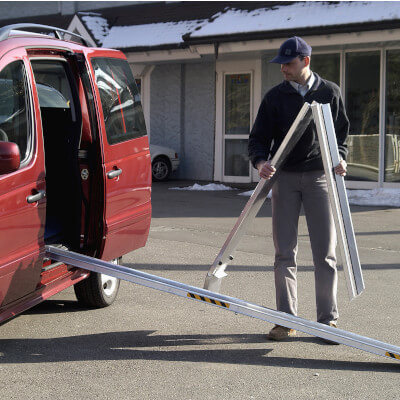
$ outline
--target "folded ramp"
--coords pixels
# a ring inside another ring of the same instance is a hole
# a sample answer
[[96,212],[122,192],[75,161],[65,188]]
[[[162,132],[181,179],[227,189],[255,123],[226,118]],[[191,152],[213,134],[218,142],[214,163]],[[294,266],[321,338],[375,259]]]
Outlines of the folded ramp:
[[335,223],[341,255],[344,273],[350,299],[352,299],[362,293],[365,288],[357,246],[353,227],[344,178],[334,172],[333,168],[339,164],[340,158],[337,145],[335,129],[329,104],[319,104],[315,102],[311,105],[314,120],[316,125],[317,131],[325,173],[332,212]]

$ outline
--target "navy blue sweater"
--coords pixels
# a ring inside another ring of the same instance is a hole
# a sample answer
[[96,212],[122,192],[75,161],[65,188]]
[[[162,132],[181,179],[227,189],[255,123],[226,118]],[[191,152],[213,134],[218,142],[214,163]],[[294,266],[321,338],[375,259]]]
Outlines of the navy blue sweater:
[[[250,134],[248,146],[250,160],[255,168],[258,161],[267,160],[274,155],[300,110],[305,102],[311,103],[315,101],[322,104],[330,104],[335,128],[339,152],[342,158],[346,160],[347,150],[346,140],[349,130],[349,123],[343,103],[339,87],[332,82],[323,79],[315,73],[315,82],[304,98],[298,93],[288,81],[284,81],[267,92],[260,106],[257,117]],[[322,161],[315,124],[312,121],[288,157],[282,168],[287,171],[294,171],[299,172],[323,169]]]

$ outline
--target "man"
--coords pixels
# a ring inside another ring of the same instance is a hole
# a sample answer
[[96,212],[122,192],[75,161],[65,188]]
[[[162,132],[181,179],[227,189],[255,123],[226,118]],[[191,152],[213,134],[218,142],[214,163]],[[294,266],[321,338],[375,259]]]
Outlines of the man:
[[[277,309],[297,316],[297,267],[296,263],[298,222],[301,205],[304,209],[309,232],[315,268],[315,280],[317,315],[317,322],[336,327],[338,316],[337,299],[336,238],[336,233],[331,213],[322,161],[315,125],[311,123],[285,162],[272,189],[272,209],[273,235],[275,250],[275,260],[274,267]],[[275,153],[304,103],[316,101],[323,104],[330,103],[336,132],[338,147],[342,160],[335,168],[335,172],[343,177],[346,173],[346,162],[347,148],[345,141],[348,135],[349,125],[339,88],[336,84],[323,79],[310,70],[311,47],[300,37],[293,37],[282,43],[278,55],[271,62],[280,64],[284,81],[270,90],[264,97],[249,138],[249,155],[253,165],[258,171],[261,178],[270,179],[275,172],[274,166],[268,161]],[[267,337],[272,340],[283,340],[296,334],[295,330],[276,325],[269,333]]]

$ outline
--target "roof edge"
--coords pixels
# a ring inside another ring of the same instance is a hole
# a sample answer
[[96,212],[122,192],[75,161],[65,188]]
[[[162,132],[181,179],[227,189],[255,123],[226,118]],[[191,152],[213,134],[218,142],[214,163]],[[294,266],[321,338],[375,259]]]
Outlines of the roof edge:
[[128,47],[115,47],[115,48],[124,52],[142,52],[153,51],[174,50],[178,50],[187,49],[189,48],[191,44],[187,43],[179,43],[174,44],[168,44],[152,46],[148,46]]
[[90,40],[92,45],[94,44],[97,47],[101,46],[100,45],[96,39],[97,38],[93,37],[92,33],[87,27],[77,14],[74,14],[74,15],[68,26],[69,29],[75,30],[75,29],[85,38]]
[[265,31],[217,35],[213,35],[196,38],[192,38],[190,32],[182,36],[184,42],[188,45],[208,44],[239,41],[271,39],[294,36],[294,34],[299,36],[323,35],[345,33],[355,33],[364,31],[368,31],[392,29],[396,29],[400,28],[400,19],[392,20],[363,23],[357,23],[342,25],[327,26],[293,29],[286,29],[270,31]]

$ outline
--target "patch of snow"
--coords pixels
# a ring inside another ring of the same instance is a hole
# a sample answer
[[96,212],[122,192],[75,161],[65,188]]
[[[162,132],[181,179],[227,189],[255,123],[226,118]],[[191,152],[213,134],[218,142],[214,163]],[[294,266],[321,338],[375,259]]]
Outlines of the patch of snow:
[[104,47],[115,48],[137,47],[176,44],[183,43],[182,36],[200,26],[203,21],[195,20],[197,21],[185,21],[147,24],[130,26],[115,26],[111,28],[109,34],[102,44]]
[[294,29],[299,28],[351,24],[400,19],[400,2],[394,1],[370,1],[366,2],[356,1],[325,2],[313,1],[306,1],[285,5],[278,5],[271,8],[262,8],[250,11],[244,10],[235,10],[233,2],[232,8],[224,13],[212,17],[213,21],[205,24],[199,29],[191,33],[190,37],[195,38],[209,36],[253,32]]
[[100,16],[95,15],[91,12],[90,15],[84,15],[80,17],[90,31],[95,39],[102,45],[109,32],[109,27],[108,23],[106,19]]
[[347,190],[348,199],[350,204],[356,205],[367,206],[387,206],[400,207],[400,189],[384,188],[379,189],[365,190]]
[[[348,200],[350,205],[371,206],[385,206],[400,207],[400,189],[390,188],[380,188],[382,189],[362,190],[357,190],[347,189],[347,194]],[[238,194],[244,196],[252,196],[253,190],[245,192]],[[271,198],[271,191],[267,197]]]
[[192,186],[185,187],[179,188],[181,187],[173,187],[168,189],[173,190],[179,190],[200,191],[220,191],[233,190],[237,190],[237,189],[227,186],[220,184],[211,183],[206,185],[200,185],[196,183]]
[[91,11],[80,11],[79,10],[78,15],[93,16],[100,16],[103,14]]

